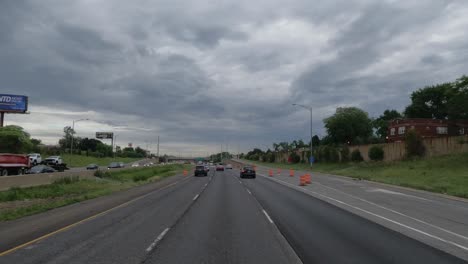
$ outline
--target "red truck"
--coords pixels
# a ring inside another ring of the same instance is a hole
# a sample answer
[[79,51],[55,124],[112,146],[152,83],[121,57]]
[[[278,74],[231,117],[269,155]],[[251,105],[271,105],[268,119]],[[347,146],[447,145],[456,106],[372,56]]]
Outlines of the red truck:
[[30,168],[30,162],[29,157],[25,155],[13,154],[5,154],[1,153],[0,156],[0,176],[16,175],[20,175],[25,174],[26,170]]

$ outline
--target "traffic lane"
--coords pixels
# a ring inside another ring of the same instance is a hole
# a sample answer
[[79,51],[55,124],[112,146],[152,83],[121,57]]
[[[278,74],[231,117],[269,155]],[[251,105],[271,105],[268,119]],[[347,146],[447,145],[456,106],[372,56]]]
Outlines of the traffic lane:
[[256,180],[242,180],[244,184],[253,194],[270,214],[283,234],[301,258],[304,263],[465,263],[464,261],[444,252],[410,238],[316,198],[258,176]]
[[[407,189],[371,182],[354,180],[349,178],[312,172],[312,185],[305,188],[328,195],[334,198],[344,199],[346,201],[351,201],[355,204],[359,204],[376,212],[391,216],[393,218],[402,220],[412,225],[420,226],[429,232],[448,239],[468,248],[468,203],[460,199],[453,199],[430,193]],[[274,178],[293,184],[298,184],[298,176],[293,178],[289,177],[287,170],[278,175],[275,170]],[[269,169],[265,167],[259,167],[259,172],[268,175]],[[298,171],[295,175],[302,175],[304,172]]]
[[198,198],[196,202],[187,213],[166,235],[160,242],[145,263],[165,263],[169,264],[188,263],[241,263],[245,264],[252,263],[296,263],[300,262],[296,255],[276,228],[268,219],[256,201],[244,188],[231,170],[227,170],[223,172],[216,172],[215,176],[210,184]]
[[0,262],[5,263],[127,263],[139,263],[149,254],[146,250],[160,232],[178,220],[193,202],[192,197],[201,191],[208,182],[210,177],[191,177],[165,189],[151,193],[134,202],[45,239],[0,258]]

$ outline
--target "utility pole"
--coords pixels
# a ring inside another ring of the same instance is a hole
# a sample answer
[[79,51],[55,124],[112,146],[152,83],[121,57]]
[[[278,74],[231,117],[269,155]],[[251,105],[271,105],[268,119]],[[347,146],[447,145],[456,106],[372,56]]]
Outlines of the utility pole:
[[[71,167],[71,163],[73,152],[74,135],[73,135],[75,131],[74,130],[75,124],[76,122],[90,120],[88,119],[80,119],[78,120],[73,120],[72,125],[71,139],[70,154],[70,165]],[[3,118],[2,119],[3,121]]]
[[313,163],[311,158],[313,154],[312,155],[313,147],[313,141],[312,143],[313,135],[313,111],[312,107],[308,107],[303,105],[297,104],[292,104],[292,105],[301,107],[306,109],[310,111],[310,153],[309,160],[311,168],[313,164]]
[[158,162],[159,160],[159,135],[157,138],[157,152]]

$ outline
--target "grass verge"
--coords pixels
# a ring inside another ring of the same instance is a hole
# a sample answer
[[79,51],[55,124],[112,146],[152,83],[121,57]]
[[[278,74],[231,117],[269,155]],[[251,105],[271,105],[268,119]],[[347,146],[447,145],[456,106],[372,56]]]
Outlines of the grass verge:
[[60,180],[48,185],[20,188],[15,187],[8,190],[0,192],[0,221],[12,220],[29,215],[35,214],[59,207],[110,194],[119,191],[127,189],[147,183],[160,180],[167,177],[178,174],[183,170],[189,168],[189,165],[168,165],[164,166],[150,167],[131,169],[107,172],[102,173],[101,178],[81,180],[77,178],[72,178]]
[[[421,159],[392,162],[345,163],[332,164],[318,163],[313,165],[312,171],[320,172],[351,177],[395,185],[407,187],[456,196],[464,198],[468,198],[468,153],[463,153],[444,156]],[[293,164],[256,162],[248,161],[248,162],[261,165],[278,168],[292,168],[298,170],[310,170],[309,164]]]
[[107,157],[101,158],[89,156],[81,155],[77,155],[63,154],[61,156],[68,167],[84,167],[90,164],[96,164],[100,166],[106,166],[110,164],[111,162],[115,161],[127,163],[136,162],[134,161],[142,160],[142,158],[122,158],[116,157],[115,159],[111,157]]

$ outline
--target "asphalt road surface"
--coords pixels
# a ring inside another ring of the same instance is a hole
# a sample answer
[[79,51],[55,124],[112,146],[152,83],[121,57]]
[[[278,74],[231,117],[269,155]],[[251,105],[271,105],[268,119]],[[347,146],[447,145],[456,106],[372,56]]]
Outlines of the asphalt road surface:
[[0,263],[302,263],[466,263],[460,259],[442,251],[307,194],[262,177],[239,180],[237,169],[223,172],[210,172],[209,177],[188,177],[160,190],[149,193],[139,199],[68,229],[56,233],[0,257]]

